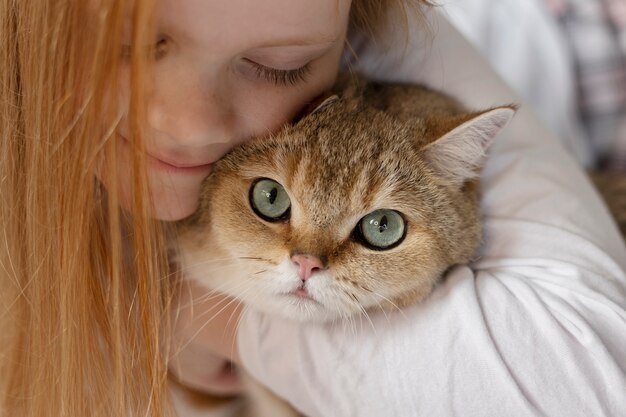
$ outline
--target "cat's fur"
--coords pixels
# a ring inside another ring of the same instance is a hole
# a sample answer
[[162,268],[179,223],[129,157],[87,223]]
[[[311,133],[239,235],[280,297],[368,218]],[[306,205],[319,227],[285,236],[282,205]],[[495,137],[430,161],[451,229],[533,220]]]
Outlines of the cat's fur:
[[[351,316],[368,310],[398,308],[424,299],[450,266],[470,261],[481,239],[478,177],[487,149],[498,132],[512,117],[515,107],[507,106],[480,112],[469,112],[454,99],[423,87],[411,85],[367,83],[357,78],[345,80],[336,89],[337,97],[329,99],[311,113],[272,136],[252,141],[236,148],[218,162],[204,184],[199,211],[180,224],[180,259],[185,275],[209,287],[229,294],[256,308],[296,320],[321,321]],[[401,243],[387,250],[375,250],[362,242],[357,225],[362,217],[375,210],[384,208],[398,211],[406,223],[406,233]],[[290,215],[278,221],[266,221],[257,215],[250,202],[251,187],[258,178],[270,178],[284,187],[291,201]],[[295,255],[307,256],[320,262],[309,279],[302,280]]]

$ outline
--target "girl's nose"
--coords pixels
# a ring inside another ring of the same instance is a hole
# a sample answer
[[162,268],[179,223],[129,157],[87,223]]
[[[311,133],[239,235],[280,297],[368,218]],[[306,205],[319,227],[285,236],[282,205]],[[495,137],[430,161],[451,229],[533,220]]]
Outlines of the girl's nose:
[[199,147],[217,143],[228,143],[234,135],[233,128],[235,126],[234,113],[229,99],[215,92],[204,91],[199,87],[179,85],[178,90],[174,84],[161,89],[156,89],[152,92],[148,107],[148,121],[152,136],[165,135],[169,140],[186,147]]
[[298,274],[301,280],[304,281],[308,280],[313,274],[315,272],[324,269],[324,264],[318,257],[310,255],[303,255],[299,254],[297,255],[293,255],[291,258],[294,263],[298,268]]

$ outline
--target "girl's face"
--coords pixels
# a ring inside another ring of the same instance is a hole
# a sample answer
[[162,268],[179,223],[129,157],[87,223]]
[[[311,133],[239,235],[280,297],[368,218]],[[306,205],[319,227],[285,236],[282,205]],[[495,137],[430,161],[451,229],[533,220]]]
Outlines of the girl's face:
[[[150,183],[156,210],[155,217],[164,220],[178,220],[191,214],[197,207],[200,184],[211,170],[211,165],[234,146],[256,136],[275,131],[292,118],[310,100],[332,85],[336,76],[347,30],[350,0],[159,0],[157,4],[156,46],[157,54],[149,94],[146,145]],[[130,151],[128,145],[128,120],[123,118],[117,133],[121,145],[120,164],[122,178],[130,178]],[[128,88],[121,88],[122,103],[127,103]],[[130,192],[123,189],[123,201],[130,201]]]

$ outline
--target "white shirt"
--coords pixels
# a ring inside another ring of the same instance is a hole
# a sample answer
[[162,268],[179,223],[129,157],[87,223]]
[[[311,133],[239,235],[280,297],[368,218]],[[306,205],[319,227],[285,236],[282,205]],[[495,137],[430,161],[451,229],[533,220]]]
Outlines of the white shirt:
[[[565,417],[626,416],[626,250],[615,226],[581,168],[530,108],[524,105],[495,142],[483,174],[484,243],[474,264],[454,268],[427,301],[394,313],[375,313],[351,326],[300,324],[250,310],[244,314],[238,333],[238,346],[243,363],[250,373],[310,417],[455,416],[560,416]],[[361,52],[361,69],[372,77],[425,83],[459,98],[473,109],[521,101],[439,12],[431,13],[432,41],[426,40],[413,21],[407,54],[402,61],[386,53],[390,45],[382,42]]]

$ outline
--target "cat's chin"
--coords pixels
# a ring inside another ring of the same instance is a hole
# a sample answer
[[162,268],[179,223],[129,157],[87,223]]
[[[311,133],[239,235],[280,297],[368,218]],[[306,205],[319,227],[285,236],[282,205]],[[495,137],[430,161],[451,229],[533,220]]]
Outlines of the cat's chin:
[[286,293],[288,294],[279,295],[266,303],[254,302],[252,307],[258,310],[271,315],[298,322],[314,322],[321,323],[336,320],[343,315],[336,311],[332,311],[316,300],[311,297],[306,297],[293,293]]

